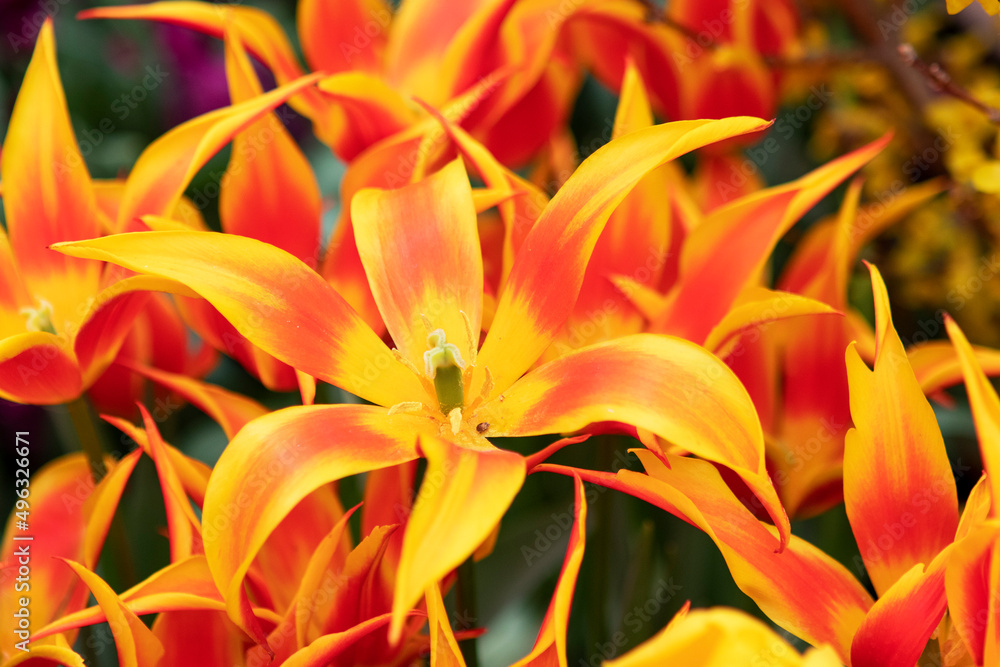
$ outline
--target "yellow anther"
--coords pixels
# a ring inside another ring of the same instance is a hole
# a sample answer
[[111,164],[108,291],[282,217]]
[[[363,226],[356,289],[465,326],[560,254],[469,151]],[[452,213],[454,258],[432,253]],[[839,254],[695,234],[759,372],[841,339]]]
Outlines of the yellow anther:
[[414,401],[407,402],[398,403],[389,408],[388,415],[393,415],[399,413],[407,413],[418,412],[426,407],[422,403]]
[[459,433],[463,417],[461,408],[454,408],[447,414],[451,425],[452,432],[455,436]]

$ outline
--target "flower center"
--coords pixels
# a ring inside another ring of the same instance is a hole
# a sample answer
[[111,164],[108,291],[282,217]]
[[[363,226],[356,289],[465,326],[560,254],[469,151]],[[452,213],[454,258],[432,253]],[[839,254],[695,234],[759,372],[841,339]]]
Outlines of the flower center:
[[55,334],[55,329],[52,322],[53,309],[50,303],[43,299],[39,299],[39,304],[37,308],[23,308],[18,312],[26,317],[26,327],[28,331],[33,331],[44,332]]
[[447,342],[445,332],[441,329],[435,329],[427,337],[428,350],[424,352],[425,372],[433,381],[441,412],[448,415],[456,409],[461,409],[464,404],[464,392],[463,371],[466,365],[457,346]]

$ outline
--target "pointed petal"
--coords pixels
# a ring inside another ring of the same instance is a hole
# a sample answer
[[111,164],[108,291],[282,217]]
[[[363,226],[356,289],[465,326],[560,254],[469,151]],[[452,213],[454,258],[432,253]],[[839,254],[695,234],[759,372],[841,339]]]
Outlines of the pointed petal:
[[143,667],[156,664],[165,652],[162,644],[132,611],[128,609],[107,583],[83,566],[71,560],[63,559],[66,564],[80,577],[91,591],[97,602],[105,611],[115,642],[121,667]]
[[629,424],[652,432],[685,450],[733,469],[747,484],[779,528],[784,544],[790,531],[787,518],[765,469],[763,436],[752,402],[741,383],[721,361],[702,348],[685,340],[651,334],[639,334],[584,348],[531,371],[498,398],[475,411],[472,419],[489,423],[489,436],[519,436],[571,432],[605,420]]
[[[815,646],[829,644],[835,648],[842,662],[848,663],[851,640],[872,604],[871,597],[843,565],[802,539],[793,535],[785,551],[774,553],[775,531],[758,520],[732,493],[715,467],[705,461],[668,455],[670,468],[647,450],[635,450],[649,474],[623,470],[616,474],[569,469],[544,463],[536,469],[568,474],[577,473],[586,481],[622,491],[656,505],[706,532],[718,546],[737,584],[775,623]],[[823,591],[822,596],[802,595],[805,590]]]
[[[650,639],[621,657],[606,663],[607,667],[653,667],[661,665],[683,665],[687,667],[727,667],[739,665],[753,665],[761,667],[803,667],[796,650],[763,622],[741,611],[719,607],[707,609],[696,609],[669,625]],[[839,661],[832,657],[824,662],[817,662],[816,666],[840,667]]]
[[3,667],[13,667],[30,662],[30,667],[43,667],[48,664],[57,667],[86,667],[82,657],[69,648],[63,646],[42,644],[38,645],[32,644],[30,651],[15,655],[9,660],[3,663]]
[[811,208],[852,173],[859,169],[883,149],[891,137],[887,136],[829,163],[793,182],[759,191],[714,210],[688,237],[681,260],[681,274],[666,318],[654,324],[656,331],[678,335],[700,343],[725,314],[739,293],[758,275],[781,236]]
[[994,388],[987,378],[972,348],[958,326],[947,315],[944,322],[960,360],[978,437],[984,467],[989,477],[993,503],[990,516],[997,517],[997,504],[1000,500],[1000,401]]
[[410,100],[377,76],[355,71],[336,74],[320,81],[318,87],[327,103],[332,105],[334,111],[341,119],[330,137],[330,142],[336,154],[346,161],[351,161],[371,146],[412,126],[420,118]]
[[297,21],[298,33],[307,62],[313,70],[334,73],[351,70],[376,74],[381,71],[388,30],[392,17],[391,11],[385,0],[301,0],[297,7]]
[[446,611],[438,584],[435,583],[428,587],[425,596],[430,634],[430,661],[431,667],[466,667],[465,661],[458,646]]
[[960,540],[984,524],[989,518],[992,502],[989,476],[984,473],[970,492],[963,507],[955,537],[956,541]]
[[553,664],[557,667],[567,667],[566,644],[570,611],[575,586],[584,554],[586,535],[587,508],[582,481],[578,476],[574,476],[575,500],[574,522],[572,528],[566,554],[554,593],[535,644],[530,654],[520,661],[513,667],[542,667]]
[[942,553],[926,567],[918,563],[905,573],[875,602],[854,638],[851,651],[852,667],[911,667],[918,661],[929,639],[937,628],[944,614],[947,603],[945,595],[945,569],[948,553]]
[[[457,159],[435,174],[411,185],[395,190],[365,189],[354,195],[351,205],[351,216],[355,223],[355,239],[377,304],[397,349],[418,368],[424,367],[423,353],[427,350],[425,318],[434,329],[443,329],[449,342],[458,346],[465,364],[474,363],[482,315],[483,270],[475,211],[469,181],[461,161]],[[474,340],[469,340],[468,320]]]
[[[83,551],[79,560],[87,567],[92,569],[97,567],[99,555],[103,546],[113,518],[117,510],[126,485],[143,451],[137,449],[125,456],[107,470],[105,475],[87,498],[83,507],[86,520],[83,541]],[[81,502],[79,488],[74,497],[77,502]]]
[[89,300],[80,327],[74,339],[74,348],[83,376],[85,386],[92,384],[115,359],[124,341],[134,326],[134,322],[149,302],[152,291],[174,291],[184,288],[171,281],[148,276],[130,276],[111,285]]
[[182,398],[207,414],[221,427],[230,441],[246,423],[269,412],[267,408],[256,401],[218,386],[206,383],[181,374],[171,373],[151,367],[128,363],[127,368],[179,394]]
[[443,440],[435,434],[421,435],[419,446],[428,462],[425,476],[406,527],[393,602],[393,619],[390,629],[390,643],[398,641],[407,612],[417,603],[428,585],[441,579],[464,561],[489,537],[521,487],[526,473],[524,459],[519,454],[491,447],[476,450]]
[[17,259],[21,274],[35,298],[46,298],[54,308],[54,323],[66,319],[77,302],[71,299],[96,289],[100,265],[55,256],[47,247],[53,242],[90,238],[100,233],[96,201],[90,177],[74,136],[57,67],[52,22],[50,18],[41,27],[35,49],[11,115],[0,161],[0,171],[3,177],[3,202],[10,245]]
[[[289,365],[371,401],[391,406],[424,393],[416,377],[395,358],[375,334],[327,283],[296,258],[272,246],[248,238],[207,232],[141,232],[112,236],[74,244],[57,246],[61,252],[109,261],[133,270],[175,280],[184,284],[211,303],[250,341]],[[307,345],[289,345],[296,340],[309,341]]]
[[[16,515],[12,512],[7,520],[0,549],[0,579],[8,575],[7,567],[12,569],[0,595],[0,654],[7,656],[14,654],[18,621],[14,614],[18,607],[19,592],[15,591],[14,578],[20,564],[15,553],[19,547],[28,544],[30,555],[31,630],[37,630],[62,613],[75,611],[86,605],[87,593],[72,573],[53,557],[82,558],[85,552],[84,539],[87,518],[82,506],[94,489],[87,458],[81,452],[63,456],[33,471],[27,487],[8,481],[10,491],[29,488],[29,531],[16,529]],[[14,541],[14,536],[29,535],[34,538],[29,542]],[[11,432],[11,444],[21,448],[24,442],[16,442]],[[28,435],[29,449],[33,443]]]
[[66,343],[66,339],[46,332],[27,332],[0,339],[0,398],[18,402],[39,405],[53,405],[69,402],[79,397],[83,387],[82,379],[75,355]]
[[977,665],[984,664],[985,645],[989,640],[996,644],[1000,638],[996,637],[988,638],[989,630],[996,630],[996,623],[991,629],[986,621],[996,614],[997,605],[995,597],[995,589],[991,586],[993,579],[991,568],[1000,528],[994,521],[957,541],[945,573],[945,584],[949,616],[955,628]]
[[791,293],[759,288],[754,288],[746,291],[707,336],[704,346],[724,359],[739,342],[740,336],[767,324],[783,319],[808,315],[839,314],[835,309],[824,303],[811,298]]
[[881,595],[916,563],[928,563],[953,540],[958,523],[957,499],[954,478],[936,419],[909,366],[902,343],[892,325],[887,292],[877,269],[870,265],[876,309],[877,348],[874,370],[870,371],[852,346],[848,348],[846,357],[850,389],[851,414],[855,427],[846,434],[844,460],[844,489],[846,510],[866,567],[876,591]]
[[[152,633],[160,639],[165,648],[165,653],[157,667],[217,667],[221,665],[245,665],[244,637],[222,612],[206,610],[193,610],[160,614],[152,626]],[[198,650],[190,649],[198,646]]]
[[117,231],[130,231],[134,229],[133,220],[144,215],[170,216],[196,172],[238,133],[259,118],[318,80],[321,75],[310,75],[244,102],[210,112],[189,121],[169,131],[146,148],[136,162],[128,178],[118,214]]
[[472,395],[477,395],[485,380],[485,368],[490,369],[495,385],[490,398],[509,387],[541,354],[571,311],[582,282],[588,259],[605,223],[615,208],[643,176],[656,167],[685,153],[718,140],[763,129],[768,123],[757,119],[733,118],[720,121],[684,121],[645,129],[617,138],[586,159],[552,200],[529,233],[519,252],[509,280],[498,305],[496,317],[484,343],[472,384]]
[[[213,582],[203,555],[197,555],[169,565],[151,575],[146,579],[119,596],[131,612],[137,615],[184,610],[208,610],[225,611],[225,605]],[[61,617],[39,630],[35,636],[39,638],[71,629],[107,622],[107,609],[97,605]]]
[[314,623],[312,618],[316,615],[317,603],[310,599],[320,588],[324,577],[343,569],[350,541],[350,532],[345,532],[348,520],[361,505],[357,505],[346,512],[319,544],[312,555],[302,576],[294,599],[295,611],[295,628],[297,644],[300,648],[308,644],[307,633],[313,623],[317,629],[321,627],[322,619]]
[[147,438],[147,454],[153,459],[161,487],[166,510],[171,557],[171,562],[175,563],[188,558],[195,553],[195,549],[201,550],[196,544],[196,535],[201,532],[200,522],[194,514],[179,477],[173,466],[165,445],[152,417],[142,404],[139,405]]
[[282,667],[325,667],[330,664],[331,660],[341,654],[360,640],[374,631],[385,626],[389,622],[391,615],[387,613],[367,620],[346,631],[329,634],[316,639],[308,646],[298,651],[282,664]]
[[[943,389],[950,387],[958,383],[963,378],[963,370],[961,361],[955,345],[944,341],[930,341],[907,347],[907,355],[922,389],[926,395],[933,396]],[[1000,376],[1000,351],[990,348],[976,346],[972,348],[976,359],[986,375],[993,377]]]
[[[255,238],[286,250],[314,268],[318,265],[320,248],[321,201],[319,188],[312,168],[277,114],[272,112],[264,115],[237,134],[233,140],[232,152],[226,174],[222,178],[219,197],[219,214],[224,232]],[[245,52],[238,32],[230,31],[226,39],[226,70],[232,104],[239,104],[258,99],[262,94],[261,85]]]
[[267,415],[250,423],[233,439],[216,464],[206,495],[203,516],[203,536],[206,555],[216,583],[227,601],[231,618],[260,644],[265,644],[263,632],[252,614],[244,587],[244,578],[257,553],[270,535],[301,500],[320,486],[344,477],[417,459],[416,434],[429,429],[437,430],[436,424],[427,420],[400,414],[388,417],[384,408],[356,405],[292,407]]
[[184,320],[207,344],[224,353],[239,363],[250,373],[259,379],[264,386],[273,391],[291,391],[297,388],[297,380],[294,369],[261,349],[248,340],[209,302],[199,298],[190,299],[181,298],[176,301]]

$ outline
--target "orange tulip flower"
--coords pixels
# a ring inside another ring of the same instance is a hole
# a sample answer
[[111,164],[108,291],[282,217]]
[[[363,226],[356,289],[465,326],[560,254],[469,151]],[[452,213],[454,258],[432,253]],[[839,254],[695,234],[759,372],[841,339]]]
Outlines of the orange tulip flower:
[[[72,401],[93,386],[118,357],[125,363],[117,369],[117,380],[131,379],[129,365],[155,363],[163,347],[181,359],[171,359],[176,370],[206,370],[206,362],[188,361],[183,331],[173,311],[148,293],[166,288],[162,279],[139,276],[126,277],[115,267],[69,258],[47,249],[53,242],[95,237],[104,233],[134,229],[137,216],[192,213],[181,194],[193,175],[234,133],[312,82],[304,79],[242,105],[206,114],[167,133],[143,153],[126,182],[95,183],[91,179],[72,132],[62,86],[57,71],[51,21],[41,28],[37,45],[15,105],[0,161],[7,231],[0,234],[0,398],[34,404],[57,404]],[[121,406],[119,396],[108,395],[106,383],[98,395],[106,405]],[[163,325],[155,333],[141,324]],[[174,167],[164,174],[162,164]]]
[[[300,0],[297,15],[298,35],[309,67],[328,74],[317,90],[307,91],[290,102],[313,122],[317,136],[348,162],[368,148],[416,123],[424,113],[410,101],[414,96],[442,109],[451,106],[458,118],[505,162],[524,163],[566,122],[581,76],[566,54],[556,49],[559,31],[553,29],[550,16],[556,3],[451,3],[438,0],[406,0],[394,12],[385,0]],[[239,31],[251,53],[271,70],[279,84],[300,78],[304,71],[280,26],[271,16],[255,8],[186,1],[166,1],[140,5],[100,8],[81,12],[83,18],[147,19],[181,25],[221,38],[228,28]]]
[[[209,565],[234,621],[264,646],[267,638],[251,611],[245,585],[247,569],[263,543],[300,499],[329,481],[425,457],[428,471],[406,528],[392,605],[391,640],[398,640],[408,611],[430,585],[455,568],[490,536],[522,483],[526,468],[522,456],[494,447],[487,438],[566,432],[611,419],[647,430],[734,471],[752,489],[779,528],[778,547],[788,535],[788,524],[763,465],[759,425],[743,388],[718,360],[694,344],[668,337],[641,335],[585,348],[524,375],[547,346],[565,318],[580,287],[589,254],[611,211],[645,173],[682,153],[710,142],[763,128],[764,121],[744,118],[674,123],[619,138],[587,160],[546,209],[521,246],[484,343],[479,345],[482,313],[483,271],[472,190],[460,162],[453,162],[432,176],[396,191],[362,190],[351,200],[358,248],[371,288],[396,349],[390,350],[329,285],[301,261],[267,244],[238,236],[182,231],[137,233],[58,245],[62,253],[107,261],[183,284],[215,306],[250,341],[300,371],[332,383],[376,404],[294,407],[251,422],[233,440],[220,459],[206,496],[204,523],[227,526],[205,545]],[[241,484],[252,472],[294,455],[294,473],[271,479],[258,493],[248,494]]]
[[647,474],[621,470],[618,474],[587,472],[543,464],[537,468],[570,474],[642,497],[704,530],[718,544],[738,585],[779,625],[815,646],[829,644],[848,667],[913,667],[924,652],[937,650],[927,642],[936,633],[940,654],[934,659],[949,667],[992,664],[1000,653],[992,595],[1000,575],[993,553],[999,534],[993,502],[996,436],[1000,433],[1000,401],[956,324],[946,321],[963,369],[977,427],[986,473],[972,492],[963,512],[959,514],[955,479],[934,414],[922,392],[897,333],[892,326],[886,289],[876,269],[870,266],[876,305],[876,347],[874,369],[867,368],[853,344],[846,350],[853,428],[847,434],[844,458],[846,511],[861,552],[858,572],[866,571],[878,596],[875,600],[844,566],[795,535],[780,555],[769,551],[772,531],[727,493],[720,472],[692,459],[669,458],[670,467],[643,450],[638,452]]

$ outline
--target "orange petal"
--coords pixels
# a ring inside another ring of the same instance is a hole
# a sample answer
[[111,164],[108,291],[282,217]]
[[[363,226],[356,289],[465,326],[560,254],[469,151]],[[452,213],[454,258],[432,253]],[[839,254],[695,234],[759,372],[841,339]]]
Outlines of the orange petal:
[[419,116],[412,106],[412,102],[376,76],[350,70],[321,80],[318,86],[325,101],[333,107],[332,111],[339,120],[332,124],[337,130],[328,138],[336,154],[346,161],[351,161],[369,147],[413,125]]
[[148,378],[178,394],[186,401],[197,407],[208,415],[221,426],[228,439],[232,439],[239,430],[248,422],[267,413],[268,409],[256,401],[218,386],[202,382],[181,374],[171,373],[147,366],[125,363],[126,367],[143,376]]
[[681,260],[681,275],[671,295],[671,306],[664,319],[653,324],[656,331],[678,335],[700,343],[727,312],[740,292],[757,278],[779,239],[806,212],[851,174],[873,158],[892,137],[888,135],[830,163],[793,182],[759,191],[714,210],[687,238]]
[[385,626],[389,621],[391,615],[387,613],[367,620],[345,631],[330,634],[319,637],[309,645],[292,654],[289,659],[282,663],[282,667],[327,667],[333,659],[374,631]]
[[101,578],[81,565],[71,560],[63,559],[88,587],[98,603],[105,611],[115,642],[121,667],[143,667],[157,664],[164,652],[163,644],[152,633]]
[[439,584],[435,583],[428,587],[425,596],[430,634],[430,661],[431,667],[466,667],[466,663],[462,655],[455,638],[441,594]]
[[[0,655],[9,656],[15,654],[14,643],[21,641],[13,631],[20,629],[14,614],[19,607],[18,598],[25,596],[30,597],[30,616],[31,630],[36,630],[66,611],[73,612],[86,605],[87,592],[76,580],[75,576],[53,557],[82,558],[85,552],[84,543],[86,515],[83,509],[84,502],[91,496],[94,486],[87,459],[81,452],[63,456],[31,472],[30,478],[19,477],[8,483],[12,493],[28,488],[27,530],[17,528],[16,522],[24,519],[12,512],[7,521],[0,550],[0,566],[5,584],[0,592]],[[11,431],[10,441],[16,449],[10,453],[19,455],[37,445],[32,436],[22,434],[19,442]],[[15,591],[18,566],[26,564],[30,567],[29,591]],[[29,563],[19,562],[26,546]],[[30,535],[31,540],[16,540]],[[25,511],[15,506],[14,511]]]
[[[243,635],[222,612],[207,610],[193,610],[160,614],[153,625],[152,632],[164,645],[165,653],[157,667],[217,667],[221,665],[245,665],[245,644]],[[199,650],[190,650],[196,646]]]
[[574,521],[565,558],[554,593],[535,644],[528,656],[516,663],[514,667],[542,667],[555,664],[559,667],[567,667],[566,644],[570,611],[575,586],[584,554],[586,535],[587,508],[582,480],[574,475],[575,501]]
[[150,299],[150,291],[184,289],[170,281],[148,276],[130,276],[111,285],[89,300],[80,328],[74,339],[74,347],[83,375],[85,385],[89,386],[103,373],[116,357],[124,340]]
[[[249,238],[206,232],[176,232],[143,232],[111,236],[84,242],[56,246],[64,253],[110,261],[130,269],[179,281],[210,302],[250,341],[289,365],[376,403],[391,405],[422,395],[424,391],[415,375],[397,360],[373,332],[327,283],[298,259],[274,247]],[[289,341],[310,341],[305,345],[292,345]]]
[[418,368],[423,368],[429,332],[424,322],[444,331],[448,342],[457,345],[466,364],[475,362],[482,316],[483,272],[475,209],[468,179],[461,161],[455,160],[435,174],[409,186],[394,190],[362,190],[353,196],[350,215],[355,222],[355,238],[375,299],[389,332],[401,354]]
[[876,268],[870,265],[876,309],[877,347],[874,370],[870,372],[852,345],[848,348],[846,357],[850,391],[851,412],[855,428],[846,433],[844,459],[844,489],[846,510],[866,567],[875,589],[881,596],[916,563],[928,563],[953,540],[958,523],[957,499],[954,478],[935,416],[908,364],[904,348],[892,325],[887,291]]
[[128,178],[118,213],[117,231],[134,230],[133,220],[144,215],[157,215],[170,216],[197,171],[238,133],[265,114],[317,81],[321,75],[310,75],[244,102],[210,112],[186,122],[163,135],[146,148],[136,162]]
[[[321,205],[319,188],[312,168],[276,113],[267,113],[237,134],[233,140],[231,157],[225,174],[222,178],[219,197],[219,214],[224,232],[255,238],[286,250],[314,268],[318,265],[320,246]],[[226,68],[232,104],[249,102],[262,96],[262,89],[237,31],[230,31],[226,39]]]
[[760,288],[752,288],[745,291],[729,311],[707,336],[703,346],[724,358],[740,345],[740,337],[762,326],[779,320],[809,315],[840,314],[834,308],[820,301],[796,294]]
[[519,436],[571,432],[585,428],[589,424],[607,421],[621,422],[649,431],[694,454],[731,468],[747,483],[780,530],[782,544],[788,540],[789,523],[765,468],[763,435],[753,404],[742,384],[722,362],[702,348],[688,341],[650,334],[638,334],[575,351],[533,370],[499,397],[475,411],[472,420],[488,422],[490,436]]
[[484,449],[473,449],[444,440],[432,433],[421,436],[419,446],[427,460],[427,469],[406,527],[393,600],[393,619],[390,629],[390,643],[398,641],[407,612],[417,603],[428,585],[441,579],[464,561],[489,537],[521,487],[525,476],[525,461],[519,454],[494,448],[486,442]]
[[251,612],[244,586],[244,578],[257,553],[270,535],[301,500],[324,484],[348,476],[397,464],[417,458],[416,433],[437,428],[431,421],[401,414],[387,416],[385,409],[372,406],[340,405],[289,408],[257,419],[242,429],[225,450],[216,465],[207,492],[203,514],[203,536],[206,555],[214,577],[228,604],[230,617],[259,643],[266,646],[262,630]]
[[[308,644],[307,634],[313,625],[317,631],[325,619],[321,618],[314,622],[318,606],[317,602],[311,599],[321,588],[324,577],[335,576],[337,572],[343,570],[350,543],[350,532],[345,532],[348,520],[361,505],[357,505],[346,512],[317,546],[308,563],[299,583],[294,602],[295,608],[295,629],[297,646],[300,648]],[[332,605],[328,603],[323,605],[327,611]],[[346,576],[339,581],[346,582]]]
[[875,602],[854,638],[851,649],[852,667],[911,667],[918,661],[928,641],[943,617],[947,603],[945,595],[945,568],[950,549],[928,565],[918,563],[905,573]]
[[[931,341],[907,347],[907,355],[922,389],[926,395],[933,396],[942,390],[958,383],[963,377],[962,363],[954,345],[944,341]],[[972,348],[975,358],[987,376],[1000,376],[1000,351],[990,348],[976,346]],[[934,321],[932,330],[936,336],[938,324]]]
[[298,33],[307,62],[313,70],[333,73],[352,70],[376,74],[381,70],[388,31],[392,18],[391,10],[384,0],[301,0],[297,7],[297,19]]
[[0,398],[18,402],[39,405],[52,405],[66,403],[79,397],[83,388],[83,384],[75,354],[68,346],[65,339],[46,332],[37,331],[18,334],[0,340]]
[[84,297],[96,290],[100,265],[57,256],[46,248],[53,242],[90,238],[100,233],[96,201],[90,177],[74,136],[57,67],[52,22],[49,18],[41,27],[35,49],[11,115],[0,162],[4,183],[3,203],[10,245],[17,259],[21,274],[35,298],[45,298],[52,304],[57,331],[63,331],[61,323]]
[[162,490],[166,510],[171,556],[171,561],[175,563],[191,556],[199,547],[196,543],[196,534],[200,533],[200,522],[192,510],[190,502],[185,493],[180,478],[174,469],[165,445],[153,419],[144,406],[139,405],[147,437],[147,454],[153,459]]
[[[634,450],[649,474],[623,470],[616,474],[578,470],[543,463],[537,470],[549,470],[565,474],[578,473],[583,480],[616,489],[650,502],[706,532],[718,546],[738,586],[777,624],[815,646],[832,645],[843,663],[848,662],[852,637],[872,604],[870,596],[845,567],[823,552],[793,535],[784,552],[774,553],[775,531],[757,520],[732,493],[717,469],[705,461],[668,455],[670,468],[646,450]],[[823,591],[822,596],[802,595],[803,590]]]
[[250,373],[259,379],[264,386],[273,391],[291,391],[298,387],[294,369],[261,349],[245,338],[211,303],[199,298],[193,299],[181,298],[176,301],[184,319],[195,332],[212,347],[223,352],[239,363]]
[[[206,610],[225,611],[225,605],[213,582],[203,555],[196,555],[169,565],[120,595],[121,599],[132,613],[137,615],[184,610]],[[107,609],[97,605],[63,616],[38,631],[35,636],[39,638],[72,629],[107,622]]]
[[55,667],[86,667],[82,657],[69,648],[57,645],[33,644],[28,652],[19,652],[9,660],[3,663],[3,667],[13,667],[24,664],[34,667],[44,667],[48,665]]
[[604,664],[608,667],[656,667],[660,665],[683,665],[687,667],[727,667],[741,665],[768,667],[841,667],[841,663],[829,648],[810,652],[811,662],[805,662],[795,649],[763,622],[741,611],[720,607],[697,609],[671,621],[669,625],[652,638],[618,658]]
[[757,119],[734,118],[720,121],[686,121],[648,128],[615,139],[585,160],[552,200],[530,231],[519,252],[509,280],[498,305],[496,317],[484,343],[471,386],[472,395],[477,395],[485,380],[485,369],[489,368],[494,379],[493,397],[508,387],[541,355],[571,311],[582,282],[588,259],[605,223],[615,208],[646,173],[678,156],[714,141],[763,129],[768,123]]
[[1000,498],[1000,399],[984,372],[975,353],[962,332],[950,317],[946,316],[945,321],[946,327],[960,360],[978,437],[984,468],[990,480],[991,495],[994,503],[990,514],[991,518],[997,516],[997,503]]
[[[105,475],[97,486],[93,487],[93,492],[86,500],[83,506],[85,519],[85,532],[83,540],[83,552],[79,560],[88,568],[95,568],[113,518],[117,510],[126,485],[143,451],[137,449],[125,456],[107,470]],[[63,499],[67,506],[71,506],[74,499],[78,503],[82,502],[79,487],[71,500]]]
[[985,647],[988,641],[997,644],[1000,639],[996,634],[998,626],[995,620],[997,608],[994,584],[995,576],[991,569],[1000,529],[996,522],[991,522],[957,541],[945,573],[945,585],[950,618],[977,666],[984,664]]

